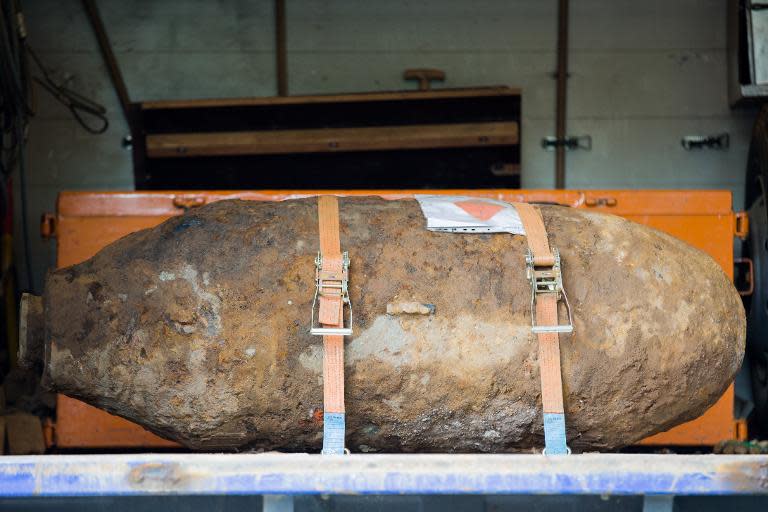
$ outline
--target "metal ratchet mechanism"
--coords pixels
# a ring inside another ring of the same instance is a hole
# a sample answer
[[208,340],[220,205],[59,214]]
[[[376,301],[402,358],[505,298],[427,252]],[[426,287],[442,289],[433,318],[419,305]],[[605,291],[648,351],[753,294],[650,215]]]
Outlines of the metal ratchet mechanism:
[[[344,251],[342,255],[342,266],[340,275],[337,271],[323,270],[323,257],[319,251],[315,260],[316,268],[316,288],[312,306],[310,334],[322,336],[333,335],[348,336],[352,335],[352,307],[348,291],[349,266],[350,262],[348,252]],[[340,298],[342,302],[342,308],[346,305],[349,311],[347,327],[342,326],[340,327],[323,327],[316,325],[315,316],[319,296],[324,296]]]
[[[553,265],[539,266],[534,264],[533,254],[529,249],[526,255],[527,276],[531,284],[531,307],[532,333],[573,333],[573,325],[571,309],[562,281],[561,266],[559,251],[553,247],[552,252],[554,261]],[[563,324],[542,326],[537,325],[536,312],[536,306],[537,296],[543,294],[556,294],[556,302],[563,300],[566,306],[568,318],[568,324]]]

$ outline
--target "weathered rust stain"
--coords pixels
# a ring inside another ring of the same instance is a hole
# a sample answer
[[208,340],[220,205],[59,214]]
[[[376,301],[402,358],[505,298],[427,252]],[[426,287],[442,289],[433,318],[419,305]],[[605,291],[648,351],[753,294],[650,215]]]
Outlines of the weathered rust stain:
[[736,491],[742,490],[744,491],[758,489],[762,489],[768,491],[768,463],[763,460],[755,461],[750,461],[748,456],[744,456],[744,460],[733,463],[728,463],[720,465],[715,473],[717,477],[725,480],[729,489]]
[[434,314],[436,309],[434,305],[417,302],[396,302],[387,304],[386,310],[387,314],[392,315],[410,314],[417,315],[427,315]]
[[161,487],[164,489],[173,489],[178,487],[185,479],[183,472],[177,463],[144,463],[131,469],[128,475],[128,481],[133,485],[137,487],[150,487],[148,488]]

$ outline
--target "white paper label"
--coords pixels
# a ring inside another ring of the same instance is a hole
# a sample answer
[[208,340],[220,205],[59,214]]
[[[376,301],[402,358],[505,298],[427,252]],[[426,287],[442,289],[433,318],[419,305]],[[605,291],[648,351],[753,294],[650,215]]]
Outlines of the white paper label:
[[427,221],[427,229],[431,231],[466,233],[508,233],[524,235],[525,231],[517,211],[511,204],[493,199],[463,196],[425,195],[415,195]]

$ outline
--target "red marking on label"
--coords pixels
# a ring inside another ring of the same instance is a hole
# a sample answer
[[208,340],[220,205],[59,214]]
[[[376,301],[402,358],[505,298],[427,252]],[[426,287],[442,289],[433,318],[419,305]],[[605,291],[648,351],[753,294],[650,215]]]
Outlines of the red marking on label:
[[493,217],[500,211],[504,209],[504,206],[494,204],[475,200],[468,200],[454,203],[470,215],[482,221],[486,221]]

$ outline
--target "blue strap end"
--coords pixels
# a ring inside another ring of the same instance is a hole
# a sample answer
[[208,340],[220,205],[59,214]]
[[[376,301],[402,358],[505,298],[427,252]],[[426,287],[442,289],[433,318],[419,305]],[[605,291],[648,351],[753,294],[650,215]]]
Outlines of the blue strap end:
[[324,413],[323,440],[322,454],[343,455],[345,452],[345,413]]
[[544,455],[565,455],[571,453],[566,443],[565,415],[562,413],[544,413],[544,423],[545,445]]

